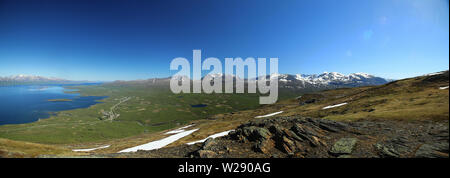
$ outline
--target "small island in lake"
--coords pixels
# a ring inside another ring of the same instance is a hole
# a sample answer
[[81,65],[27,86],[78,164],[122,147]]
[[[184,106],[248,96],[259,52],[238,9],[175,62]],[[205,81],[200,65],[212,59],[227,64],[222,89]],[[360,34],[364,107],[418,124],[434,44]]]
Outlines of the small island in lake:
[[49,99],[46,101],[55,102],[62,102],[73,101],[70,99]]

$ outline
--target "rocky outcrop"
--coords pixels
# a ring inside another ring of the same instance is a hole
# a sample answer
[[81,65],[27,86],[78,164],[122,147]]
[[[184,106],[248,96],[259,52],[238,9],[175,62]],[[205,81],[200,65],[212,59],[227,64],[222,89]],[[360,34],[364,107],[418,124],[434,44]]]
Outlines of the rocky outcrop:
[[282,158],[286,157],[293,158],[408,158],[412,157],[425,158],[449,158],[449,126],[448,121],[440,122],[410,122],[378,120],[374,121],[363,121],[343,122],[296,116],[291,117],[284,117],[257,119],[241,125],[224,137],[210,138],[204,142],[191,145],[183,145],[148,151],[140,151],[132,153],[105,155],[94,155],[109,157],[179,157],[202,158]]
[[448,124],[440,124],[440,127],[435,127],[436,123],[429,123],[429,126],[422,123],[413,124],[411,123],[370,121],[338,122],[324,119],[320,119],[299,117],[280,117],[255,120],[240,126],[227,136],[222,138],[210,139],[204,142],[198,150],[192,153],[193,157],[209,158],[224,157],[282,157],[305,158],[344,158],[377,157],[382,158],[391,157],[395,158],[412,157],[425,157],[429,158],[442,157],[448,157]]

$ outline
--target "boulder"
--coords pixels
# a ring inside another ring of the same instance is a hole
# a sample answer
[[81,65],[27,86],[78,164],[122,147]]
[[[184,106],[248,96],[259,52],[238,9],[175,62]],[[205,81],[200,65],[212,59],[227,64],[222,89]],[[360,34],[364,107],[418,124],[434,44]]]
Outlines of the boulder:
[[351,154],[351,153],[357,142],[357,139],[355,138],[342,138],[335,142],[335,143],[332,147],[330,151],[330,153],[338,155],[347,154]]

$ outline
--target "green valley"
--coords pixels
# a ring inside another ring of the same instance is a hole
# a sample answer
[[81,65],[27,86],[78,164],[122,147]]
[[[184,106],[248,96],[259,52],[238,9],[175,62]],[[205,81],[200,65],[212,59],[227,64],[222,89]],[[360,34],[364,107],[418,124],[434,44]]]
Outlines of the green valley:
[[[57,112],[57,114],[46,119],[40,119],[39,121],[25,124],[4,125],[0,126],[0,137],[16,140],[50,144],[67,144],[102,141],[127,137],[147,133],[151,133],[175,127],[186,124],[194,120],[205,119],[216,114],[232,112],[253,109],[259,107],[257,94],[173,94],[169,89],[165,79],[154,83],[150,82],[137,83],[129,82],[123,83],[117,82],[100,85],[72,86],[66,88],[72,89],[67,93],[79,93],[83,96],[109,96],[100,103],[87,108],[63,111]],[[285,91],[281,98],[293,97],[295,93]],[[205,105],[204,107],[192,107],[198,104]],[[51,100],[54,101],[63,101],[61,100]]]

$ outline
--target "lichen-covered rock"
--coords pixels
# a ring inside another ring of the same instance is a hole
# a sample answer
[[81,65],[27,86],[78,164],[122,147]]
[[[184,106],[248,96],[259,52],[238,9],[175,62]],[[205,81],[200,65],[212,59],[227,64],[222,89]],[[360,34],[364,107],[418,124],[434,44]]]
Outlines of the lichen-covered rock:
[[342,138],[335,142],[335,143],[332,147],[330,151],[333,154],[339,155],[344,154],[351,154],[351,153],[357,142],[357,139],[355,138]]
[[263,141],[270,138],[271,134],[270,133],[266,128],[261,127],[249,126],[251,127],[246,127],[242,129],[242,131],[243,135],[247,137],[249,141]]

